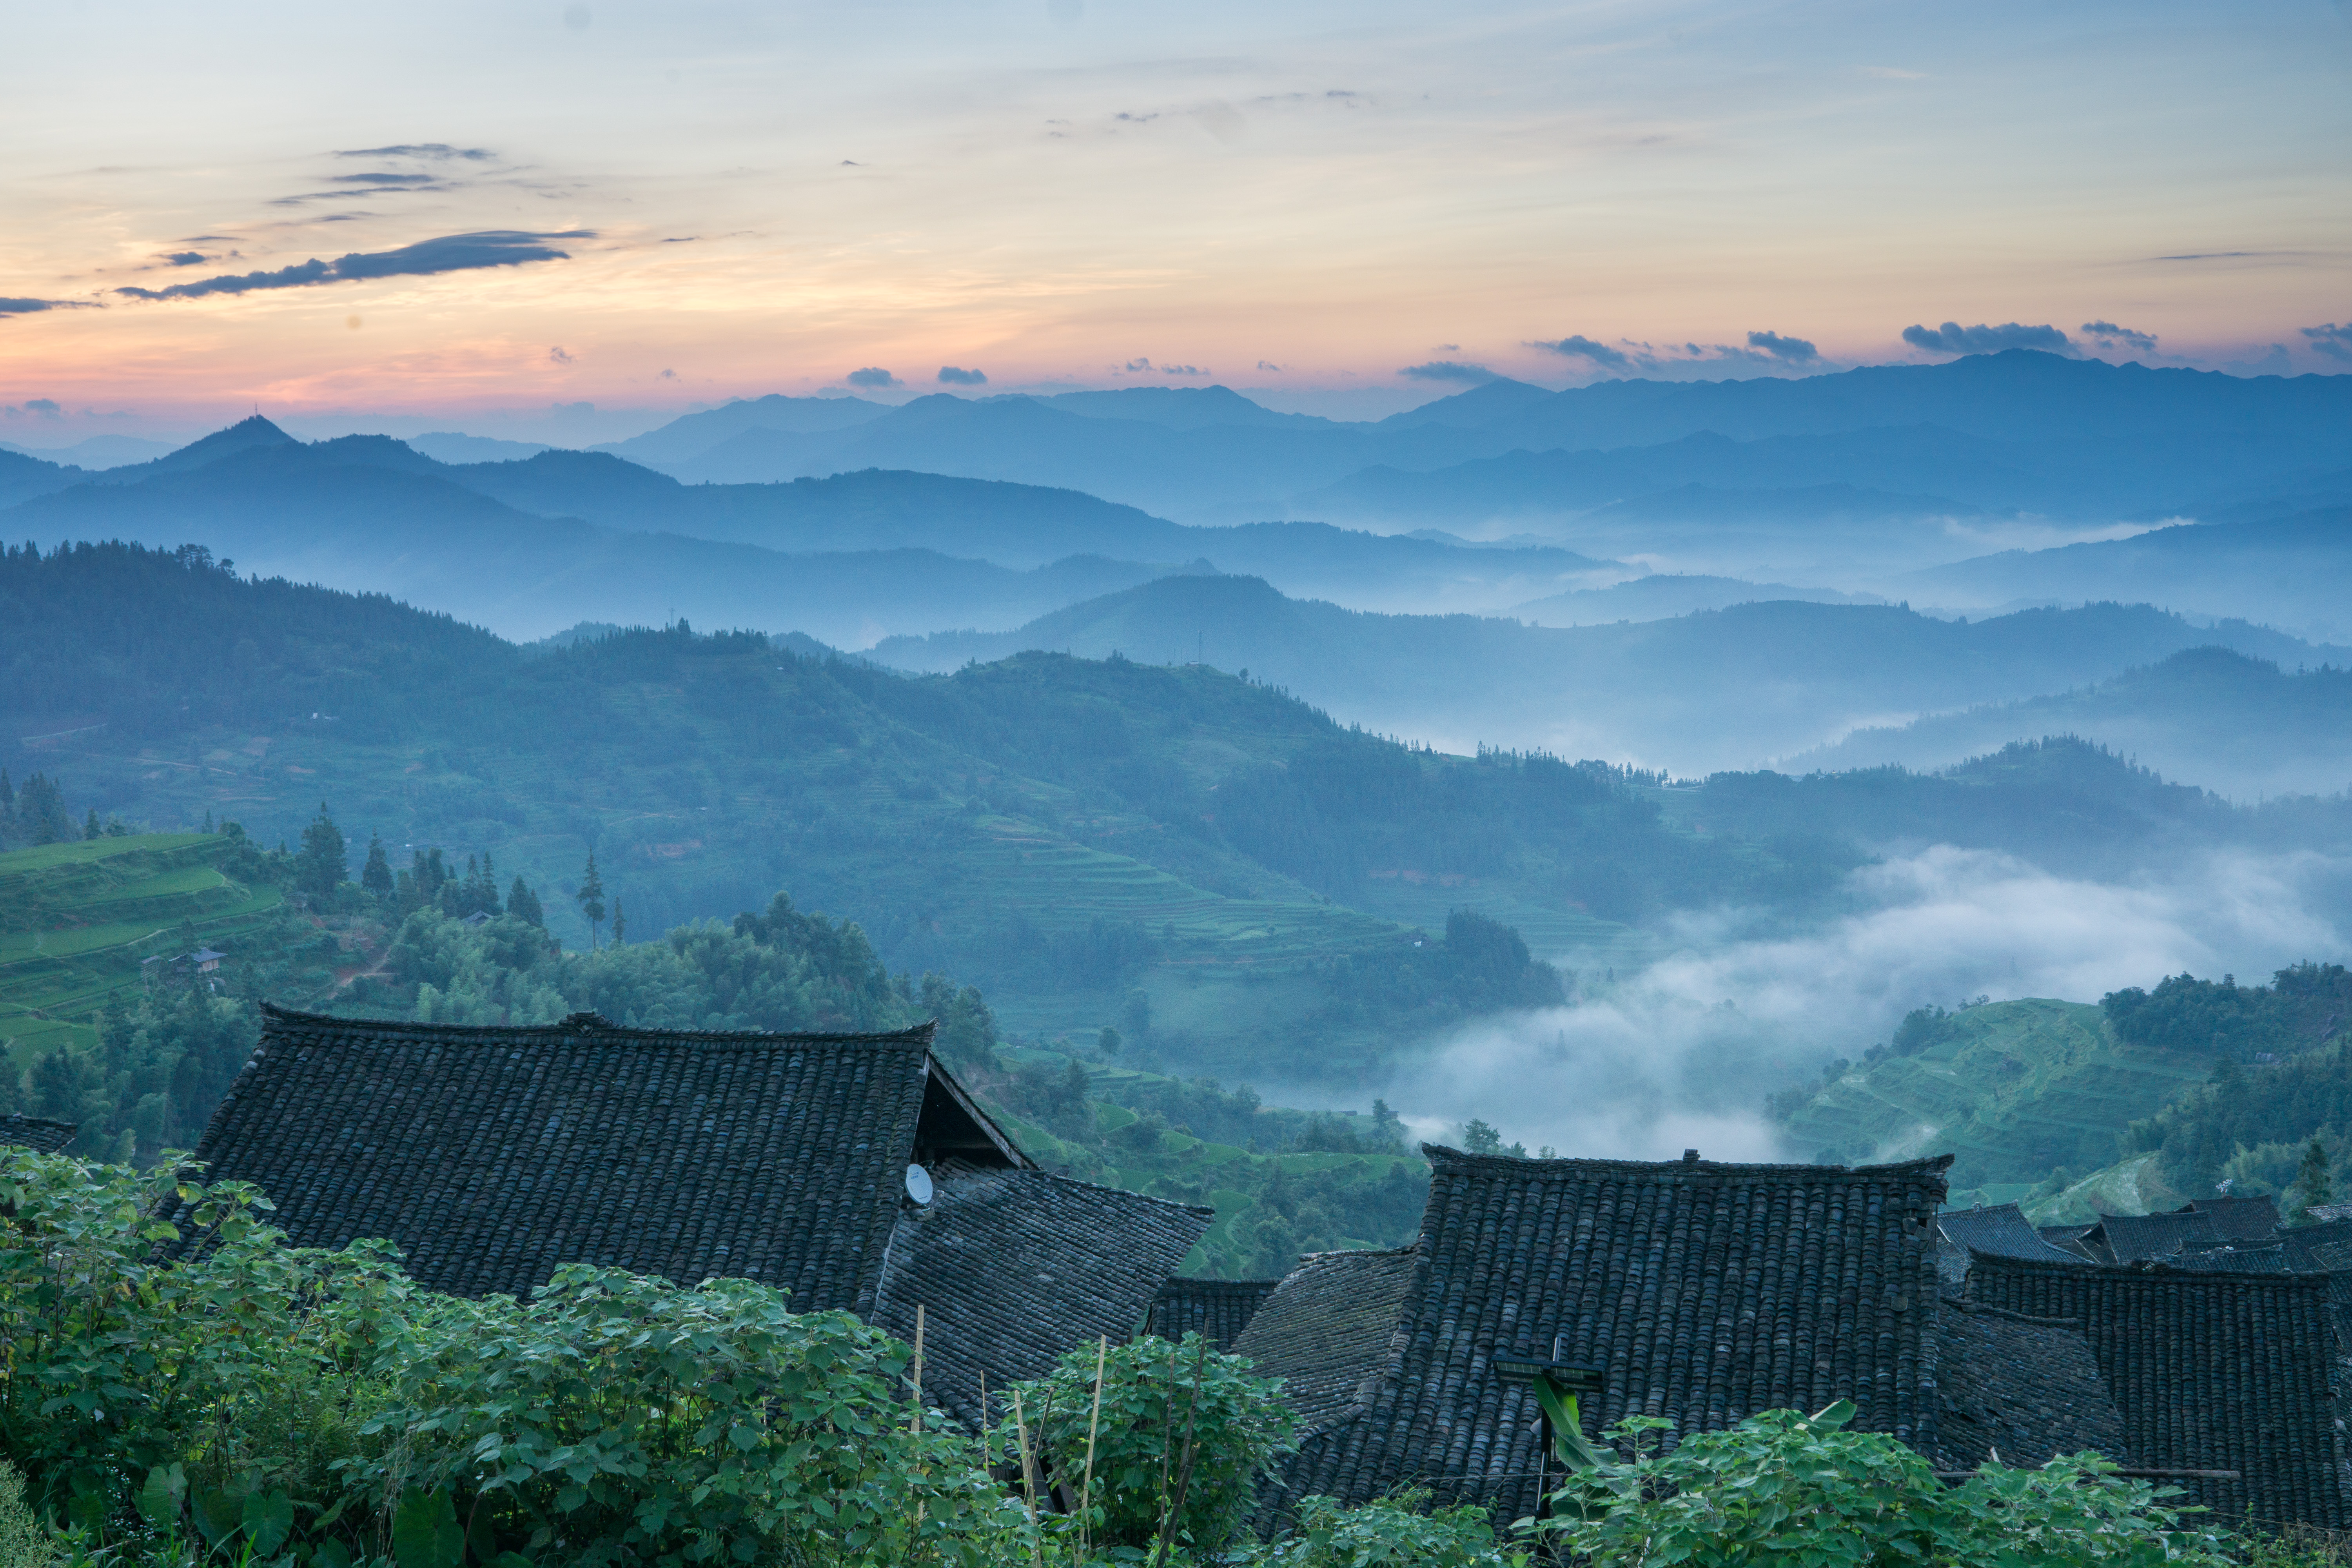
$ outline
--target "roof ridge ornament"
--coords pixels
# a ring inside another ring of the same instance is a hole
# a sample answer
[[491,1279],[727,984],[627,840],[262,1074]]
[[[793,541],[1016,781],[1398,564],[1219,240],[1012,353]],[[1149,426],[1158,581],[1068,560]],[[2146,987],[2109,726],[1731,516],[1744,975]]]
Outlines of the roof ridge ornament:
[[561,1027],[577,1031],[612,1030],[617,1027],[613,1022],[597,1012],[591,1010],[583,1010],[568,1015],[562,1022]]

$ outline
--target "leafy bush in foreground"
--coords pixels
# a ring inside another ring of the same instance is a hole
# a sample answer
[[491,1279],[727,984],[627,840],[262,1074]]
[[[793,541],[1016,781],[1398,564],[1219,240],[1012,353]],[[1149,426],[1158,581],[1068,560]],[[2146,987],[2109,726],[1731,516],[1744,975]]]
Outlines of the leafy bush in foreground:
[[[2209,1528],[2189,1526],[2147,1483],[2116,1477],[2112,1464],[2092,1453],[2062,1458],[2032,1471],[1988,1466],[1957,1488],[1938,1483],[1927,1460],[1887,1435],[1844,1431],[1854,1407],[1843,1401],[1811,1417],[1786,1409],[1760,1413],[1727,1430],[1693,1435],[1669,1453],[1581,1470],[1554,1500],[1555,1516],[1530,1530],[1599,1566],[1739,1568],[1780,1561],[1816,1568],[2226,1568],[2225,1538]],[[1649,1418],[1626,1424],[1610,1436],[1639,1438],[1665,1424]]]
[[[1048,1377],[1011,1385],[1022,1401],[1023,1425],[1045,1476],[1073,1500],[1087,1499],[1090,1538],[1102,1547],[1139,1548],[1156,1542],[1163,1531],[1198,1552],[1216,1552],[1242,1532],[1260,1475],[1287,1448],[1293,1418],[1279,1400],[1279,1383],[1253,1376],[1247,1360],[1217,1352],[1195,1331],[1175,1345],[1151,1337],[1104,1350],[1088,1346],[1066,1354]],[[1095,1415],[1097,1365],[1101,1366],[1099,1417]],[[1001,1435],[1009,1446],[1020,1442],[1019,1430]]]
[[[259,1216],[268,1205],[251,1187],[193,1183],[0,1149],[0,1458],[22,1469],[38,1500],[83,1533],[170,1562],[206,1556],[316,1568],[388,1559],[404,1568],[482,1564],[932,1563],[968,1568],[1005,1559],[1023,1524],[1017,1507],[979,1471],[969,1442],[908,1431],[904,1347],[845,1313],[790,1314],[782,1293],[747,1281],[716,1281],[691,1290],[613,1270],[569,1267],[530,1300],[458,1301],[416,1289],[381,1242],[331,1253],[290,1248]],[[191,1261],[170,1262],[158,1248],[183,1238],[153,1215],[170,1198],[186,1204],[199,1230]]]

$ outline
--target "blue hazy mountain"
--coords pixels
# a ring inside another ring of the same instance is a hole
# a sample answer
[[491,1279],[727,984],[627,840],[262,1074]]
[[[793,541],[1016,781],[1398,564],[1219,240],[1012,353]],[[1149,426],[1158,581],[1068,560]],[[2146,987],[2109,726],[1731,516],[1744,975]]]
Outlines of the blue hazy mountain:
[[1378,607],[1494,609],[1622,571],[1556,548],[1477,549],[1298,523],[1194,530],[1076,492],[918,474],[866,472],[776,486],[689,486],[609,454],[551,450],[520,462],[445,465],[389,437],[348,437],[306,446],[257,416],[147,464],[95,477],[0,453],[0,483],[22,468],[25,504],[5,513],[11,538],[201,542],[251,571],[389,593],[520,636],[535,637],[586,618],[649,624],[683,615],[698,623],[803,631],[855,647],[883,635],[1020,624],[1055,607],[1172,572],[1228,568],[1265,574],[1290,590]]
[[2174,605],[2206,615],[2256,618],[2332,640],[2352,640],[2352,507],[2338,507],[2257,521],[2174,525],[2121,539],[2033,551],[2011,551],[1914,573],[1893,581],[1893,589],[1923,603],[1955,607],[1990,606],[2025,601],[2080,602],[2091,598],[2119,598]]
[[2352,669],[2326,665],[2298,667],[2207,645],[2082,688],[2013,703],[1985,705],[1919,720],[1905,726],[1860,729],[1840,742],[1789,759],[1791,771],[1838,771],[1897,764],[1917,771],[1947,767],[2023,736],[2072,735],[2096,742],[2171,778],[2188,779],[2242,801],[2289,793],[2333,795],[2352,786]]
[[1164,579],[1053,613],[1016,630],[884,640],[869,651],[876,660],[910,670],[943,671],[1033,648],[1160,662],[1194,660],[1248,672],[1366,726],[1467,752],[1482,742],[1627,761],[1691,773],[1751,766],[1837,740],[1863,723],[2064,691],[2210,642],[2287,664],[2352,658],[2352,650],[2317,647],[2256,626],[2204,627],[2145,605],[2036,610],[1975,621],[1938,619],[1897,607],[1766,602],[1643,623],[1553,629],[1488,617],[1372,615],[1286,598],[1255,578],[1224,576]]
[[638,462],[670,463],[689,459],[743,432],[754,430],[793,433],[840,430],[888,414],[890,406],[851,396],[812,398],[769,395],[761,397],[731,401],[720,406],[683,416],[655,430],[624,441],[604,444],[596,447]]
[[525,512],[450,481],[440,466],[388,437],[352,437],[310,446],[269,438],[249,422],[205,464],[166,467],[137,483],[82,483],[0,512],[8,537],[55,542],[118,539],[166,547],[199,542],[249,573],[394,596],[520,638],[538,637],[583,619],[652,626],[684,616],[698,625],[796,630],[855,647],[886,634],[985,621],[1010,626],[1062,605],[1150,579],[1156,568],[1083,554],[1024,571],[914,548],[786,553],[753,545],[620,529]]
[[[1223,387],[971,398],[937,395],[821,429],[800,416],[801,405],[845,400],[761,399],[690,416],[614,449],[696,481],[766,482],[877,467],[1070,487],[1188,522],[1299,517],[1405,527],[1573,512],[1690,483],[1766,489],[1837,484],[1939,498],[1956,505],[2105,519],[2352,462],[2352,377],[2244,378],[2012,351],[1933,365],[1876,366],[1808,377],[1695,383],[1620,380],[1558,392],[1495,381],[1372,425],[1276,414]],[[1530,461],[1559,454],[1618,453],[1594,467]]]
[[793,552],[919,547],[1026,570],[1077,552],[1172,565],[1206,558],[1223,570],[1264,575],[1292,595],[1333,597],[1359,607],[1498,610],[1527,598],[1587,583],[1612,564],[1546,544],[1498,551],[1338,529],[1316,522],[1188,527],[1071,489],[877,468],[776,484],[686,484],[607,454],[549,451],[525,462],[466,466],[438,470],[448,479],[530,512],[578,518],[616,528],[666,531]]
[[1784,601],[1828,604],[1884,604],[1875,596],[1710,575],[1654,574],[1603,588],[1578,590],[1537,599],[1514,607],[1512,616],[1543,626],[1573,626],[1608,624],[1619,621],[1650,621],[1749,603]]
[[75,466],[61,464],[13,448],[0,449],[0,508],[31,497],[69,488],[91,477],[89,471]]

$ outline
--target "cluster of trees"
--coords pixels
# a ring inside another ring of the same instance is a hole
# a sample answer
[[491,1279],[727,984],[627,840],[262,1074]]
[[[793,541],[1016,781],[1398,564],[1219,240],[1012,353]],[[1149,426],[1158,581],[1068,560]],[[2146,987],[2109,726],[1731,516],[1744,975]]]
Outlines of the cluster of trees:
[[2321,1202],[2352,1179],[2352,1040],[2341,1040],[2267,1064],[2243,1067],[2234,1054],[2221,1057],[2209,1084],[2198,1086],[2129,1130],[2128,1146],[2155,1153],[2166,1180],[2180,1192],[2202,1194],[2229,1179],[2236,1191],[2264,1190],[2286,1194],[2299,1204]]
[[2213,983],[2186,973],[2163,979],[2151,992],[2135,986],[2109,994],[2102,999],[2103,1011],[2117,1037],[2132,1044],[2231,1059],[2245,1065],[2301,1050],[2332,1037],[2352,1011],[2352,975],[2343,965],[2305,963],[2276,972],[2270,985],[2240,986],[2231,974]]
[[88,808],[82,821],[77,825],[66,805],[58,780],[39,771],[29,774],[20,787],[13,784],[5,768],[0,768],[0,850],[129,835],[132,830],[119,816],[111,815],[102,821],[94,806]]
[[[530,925],[544,930],[544,909],[535,891],[518,874],[502,897],[493,857],[488,851],[467,857],[461,872],[438,846],[413,850],[409,866],[394,871],[380,835],[372,835],[356,889],[375,909],[395,922],[427,908],[454,919],[509,912]],[[349,903],[348,844],[327,803],[321,801],[315,817],[302,831],[299,848],[293,857],[291,884],[317,909]],[[596,919],[603,919],[602,889],[591,856],[583,889],[583,900],[598,902]]]
[[1458,1015],[1563,1005],[1567,995],[1562,975],[1552,965],[1534,959],[1517,931],[1474,910],[1451,910],[1443,940],[1432,942],[1418,935],[1384,952],[1339,955],[1322,963],[1321,973],[1333,996],[1334,1023],[1351,1016],[1366,1020],[1386,1015],[1439,1012]]

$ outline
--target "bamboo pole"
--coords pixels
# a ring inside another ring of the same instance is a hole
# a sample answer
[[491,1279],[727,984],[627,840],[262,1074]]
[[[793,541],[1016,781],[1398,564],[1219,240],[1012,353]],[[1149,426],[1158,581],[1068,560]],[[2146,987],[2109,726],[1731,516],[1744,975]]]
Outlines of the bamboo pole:
[[1098,1354],[1080,1498],[1080,1553],[1083,1560],[1090,1541],[1090,1495],[1091,1471],[1095,1458],[1107,1359],[1107,1335],[1098,1339]]

